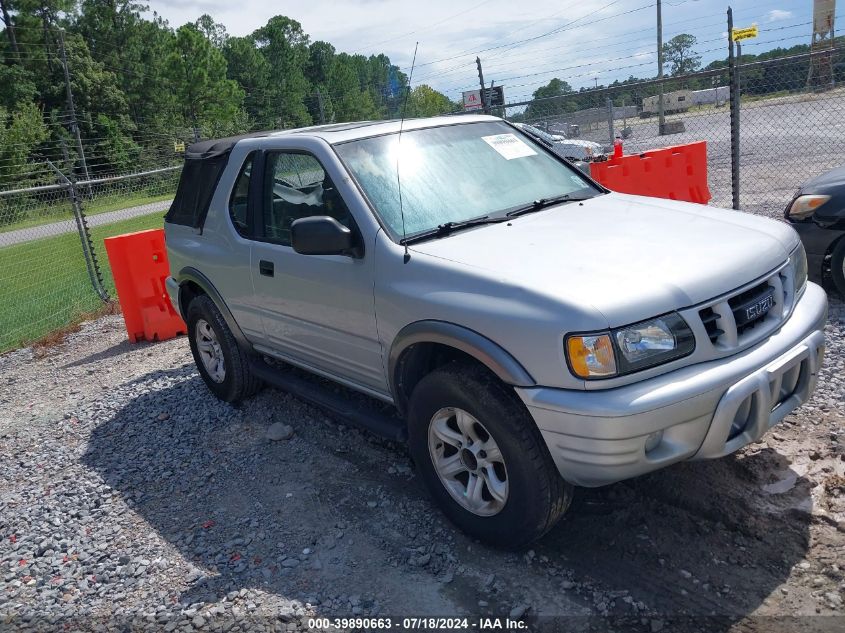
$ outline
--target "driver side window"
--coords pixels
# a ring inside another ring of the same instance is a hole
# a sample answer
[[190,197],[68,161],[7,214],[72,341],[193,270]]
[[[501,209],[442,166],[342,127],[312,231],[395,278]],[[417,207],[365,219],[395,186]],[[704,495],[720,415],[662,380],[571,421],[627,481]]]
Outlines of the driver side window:
[[291,244],[291,226],[294,221],[301,218],[320,215],[331,216],[346,227],[354,230],[351,216],[346,205],[319,161],[312,155],[299,152],[274,152],[267,154],[265,167],[263,216],[264,236],[274,242],[287,246]]

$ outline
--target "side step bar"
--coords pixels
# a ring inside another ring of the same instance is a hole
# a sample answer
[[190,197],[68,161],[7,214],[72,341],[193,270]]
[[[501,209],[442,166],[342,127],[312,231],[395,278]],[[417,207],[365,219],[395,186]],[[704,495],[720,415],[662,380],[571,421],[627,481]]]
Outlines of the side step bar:
[[373,408],[357,405],[330,390],[317,384],[299,377],[279,367],[271,365],[259,357],[254,357],[250,363],[253,373],[267,383],[306,401],[320,408],[333,417],[340,418],[350,424],[366,430],[387,440],[402,443],[407,442],[407,427],[401,419],[389,416]]

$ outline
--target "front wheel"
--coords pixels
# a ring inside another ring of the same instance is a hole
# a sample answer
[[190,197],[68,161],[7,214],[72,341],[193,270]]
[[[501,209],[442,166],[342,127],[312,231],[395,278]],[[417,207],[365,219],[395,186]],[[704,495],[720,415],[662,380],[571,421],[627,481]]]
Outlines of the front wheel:
[[423,378],[414,390],[409,405],[409,447],[422,478],[433,498],[450,520],[468,534],[492,545],[519,548],[539,538],[555,525],[570,504],[573,488],[561,478],[535,423],[513,392],[482,367],[453,363],[436,370]]
[[252,374],[247,354],[238,345],[222,314],[212,300],[206,295],[200,295],[192,300],[187,311],[187,321],[190,346],[196,365],[205,383],[215,396],[226,402],[236,402],[257,392],[261,386],[260,380]]

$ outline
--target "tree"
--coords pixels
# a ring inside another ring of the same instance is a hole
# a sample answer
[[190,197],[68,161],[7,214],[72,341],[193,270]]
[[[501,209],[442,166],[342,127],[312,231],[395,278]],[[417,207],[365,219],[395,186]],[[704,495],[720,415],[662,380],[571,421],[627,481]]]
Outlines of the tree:
[[168,59],[169,92],[182,109],[185,116],[195,128],[203,126],[216,130],[228,130],[239,119],[244,95],[238,84],[226,77],[227,65],[225,58],[192,23],[178,28],[173,49]]
[[692,35],[686,34],[679,34],[671,39],[670,41],[663,44],[663,53],[664,63],[670,64],[670,73],[673,75],[682,75],[692,73],[700,68],[701,56],[696,54],[693,49],[697,42],[696,38]]
[[204,14],[196,20],[195,24],[199,30],[210,42],[215,48],[222,49],[226,43],[228,36],[225,26],[223,24],[214,22],[214,20],[209,14]]
[[296,127],[310,124],[312,119],[305,102],[310,90],[310,85],[305,76],[304,71],[308,58],[308,35],[304,33],[300,23],[284,16],[275,16],[269,20],[267,24],[254,32],[252,36],[260,52],[265,59],[269,67],[268,101],[273,105],[274,110],[272,123],[273,127]]
[[535,99],[539,99],[560,96],[574,92],[568,82],[554,77],[548,84],[537,89],[532,95]]
[[27,160],[34,149],[48,137],[41,112],[35,104],[29,103],[24,103],[19,105],[17,109],[10,111],[0,106],[0,163],[3,167],[0,177],[0,187],[14,186],[19,188],[26,185],[21,179],[31,168]]
[[270,70],[268,62],[258,50],[252,37],[228,37],[222,52],[227,62],[227,76],[238,84],[245,93],[244,106],[246,113],[255,124],[261,127],[268,127],[272,126],[271,103],[269,96],[269,82]]
[[17,56],[19,53],[15,32],[15,27],[10,15],[10,11],[14,9],[9,0],[0,0],[0,10],[2,19],[11,50]]
[[103,114],[99,114],[93,122],[98,134],[95,148],[96,154],[102,158],[113,170],[122,173],[128,171],[137,166],[141,151],[139,145],[127,134],[118,121],[114,120]]
[[335,121],[355,121],[375,118],[377,114],[376,107],[370,94],[366,89],[362,89],[358,65],[354,57],[342,52],[334,58],[329,77],[330,97]]
[[87,44],[92,57],[116,75],[127,102],[130,114],[136,125],[146,128],[169,127],[173,114],[169,96],[160,87],[167,82],[163,76],[167,59],[174,37],[172,32],[160,18],[156,17],[151,21],[142,18],[141,13],[146,10],[145,6],[131,0],[83,0],[74,30],[82,36]]
[[568,82],[554,77],[547,85],[541,87],[534,91],[533,96],[534,103],[530,104],[526,110],[525,115],[526,120],[534,120],[545,117],[557,115],[578,109],[576,103],[572,98],[575,93]]
[[38,91],[31,72],[19,64],[10,65],[0,64],[0,85],[4,86],[4,90],[0,92],[0,106],[13,110],[21,103],[33,103],[37,100]]
[[411,117],[426,117],[449,113],[455,110],[455,104],[446,96],[427,85],[423,84],[414,88],[409,95],[406,116]]
[[316,41],[309,45],[308,52],[308,59],[305,70],[305,75],[310,84],[314,98],[309,100],[307,104],[313,120],[324,123],[336,120],[336,115],[331,94],[331,83],[336,63],[334,46],[325,41]]

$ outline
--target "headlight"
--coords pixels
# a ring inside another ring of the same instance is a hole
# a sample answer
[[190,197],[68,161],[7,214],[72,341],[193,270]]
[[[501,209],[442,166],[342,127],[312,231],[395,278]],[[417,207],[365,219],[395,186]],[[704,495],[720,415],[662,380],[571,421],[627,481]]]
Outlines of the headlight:
[[602,334],[570,336],[566,342],[567,357],[573,373],[582,378],[594,378],[611,377],[617,374],[614,353],[609,333]]
[[794,250],[790,256],[790,263],[793,273],[794,294],[797,297],[806,284],[808,276],[808,267],[806,253],[803,244],[799,242],[798,247]]
[[802,220],[809,217],[820,207],[830,199],[830,195],[802,195],[795,199],[790,206],[787,213],[788,217],[794,220]]
[[663,316],[606,332],[569,336],[566,340],[567,358],[571,369],[576,376],[586,379],[606,378],[630,373],[677,359],[692,353],[695,347],[694,335],[682,317],[674,312]]

